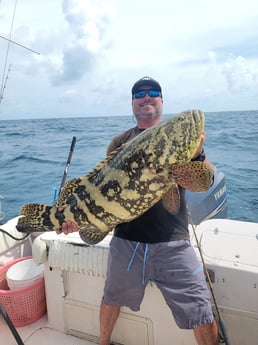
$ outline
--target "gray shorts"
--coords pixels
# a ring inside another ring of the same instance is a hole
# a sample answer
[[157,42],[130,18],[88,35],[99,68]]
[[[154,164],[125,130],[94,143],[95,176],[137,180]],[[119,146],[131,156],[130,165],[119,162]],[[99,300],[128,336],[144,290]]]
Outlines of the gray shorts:
[[138,311],[143,298],[146,285],[150,280],[154,282],[162,293],[167,304],[171,310],[177,324],[181,329],[192,329],[202,324],[211,323],[214,319],[211,307],[210,298],[210,292],[208,288],[201,264],[197,257],[195,252],[189,241],[183,240],[150,244],[146,244],[138,242],[128,241],[114,236],[111,241],[108,263],[107,274],[104,291],[104,301],[106,305],[122,306],[126,306],[134,311]]

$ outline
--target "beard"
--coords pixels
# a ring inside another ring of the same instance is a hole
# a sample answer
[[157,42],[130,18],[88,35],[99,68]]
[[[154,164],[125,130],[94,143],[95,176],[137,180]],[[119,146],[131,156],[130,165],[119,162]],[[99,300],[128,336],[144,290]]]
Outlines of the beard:
[[157,105],[153,106],[152,104],[147,104],[149,103],[145,104],[143,105],[145,106],[137,107],[140,109],[134,109],[134,114],[137,120],[138,119],[151,119],[153,120],[161,117],[163,108],[162,105],[156,106]]

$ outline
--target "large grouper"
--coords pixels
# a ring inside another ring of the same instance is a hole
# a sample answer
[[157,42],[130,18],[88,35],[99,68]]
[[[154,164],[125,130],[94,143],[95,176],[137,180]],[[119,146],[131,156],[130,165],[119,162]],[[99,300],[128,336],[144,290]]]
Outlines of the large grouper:
[[117,150],[111,153],[106,159],[102,161],[87,175],[69,180],[64,186],[54,205],[36,204],[26,204],[21,208],[17,228],[20,232],[51,231],[57,229],[65,222],[69,220],[75,222],[79,227],[79,233],[83,241],[90,244],[94,244],[102,240],[116,225],[136,219],[155,204],[162,199],[165,207],[170,213],[175,214],[180,210],[180,197],[178,186],[196,192],[202,192],[208,189],[212,180],[212,174],[205,163],[197,161],[191,161],[201,143],[201,137],[204,130],[205,117],[203,112],[198,110],[189,110],[172,117],[146,130]]

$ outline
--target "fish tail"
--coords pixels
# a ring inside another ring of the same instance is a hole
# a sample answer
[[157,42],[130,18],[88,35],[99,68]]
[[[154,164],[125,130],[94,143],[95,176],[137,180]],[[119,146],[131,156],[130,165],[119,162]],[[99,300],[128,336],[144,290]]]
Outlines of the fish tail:
[[20,216],[17,223],[16,227],[18,231],[27,233],[34,232],[50,231],[54,230],[54,225],[51,220],[50,216],[53,211],[51,206],[43,204],[25,204],[21,209],[19,215]]

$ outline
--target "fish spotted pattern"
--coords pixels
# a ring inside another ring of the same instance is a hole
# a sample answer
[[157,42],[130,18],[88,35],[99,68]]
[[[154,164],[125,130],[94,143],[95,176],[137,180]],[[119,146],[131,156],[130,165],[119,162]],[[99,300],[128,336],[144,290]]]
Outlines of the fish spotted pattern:
[[[65,184],[54,206],[50,206],[42,204],[28,204],[23,206],[20,212],[21,216],[18,221],[17,228],[20,232],[50,231],[60,227],[63,222],[70,220],[78,224],[80,228],[79,232],[83,241],[90,244],[94,244],[100,241],[117,225],[137,218],[160,200],[163,199],[163,204],[172,215],[178,212],[180,204],[180,199],[178,191],[178,185],[193,191],[204,191],[208,189],[211,183],[212,175],[206,164],[202,162],[193,162],[191,159],[200,145],[201,135],[204,130],[204,113],[198,110],[191,110],[184,112],[146,130],[126,144],[112,153],[95,167],[93,171],[84,176],[72,179]],[[65,208],[60,210],[60,206]]]

